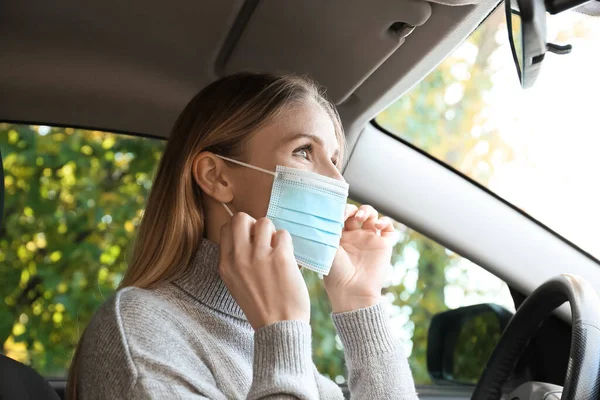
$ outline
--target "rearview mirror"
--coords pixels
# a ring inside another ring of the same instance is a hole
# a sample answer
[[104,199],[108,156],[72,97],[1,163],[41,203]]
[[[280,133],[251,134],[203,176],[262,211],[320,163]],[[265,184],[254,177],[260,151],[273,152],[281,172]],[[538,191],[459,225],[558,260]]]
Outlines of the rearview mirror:
[[437,314],[432,319],[428,334],[427,363],[429,374],[436,383],[476,384],[503,331],[512,317],[512,313],[500,306],[493,304],[480,304],[448,311]]
[[563,46],[546,42],[546,13],[556,14],[588,2],[590,0],[505,0],[505,9],[509,40],[518,75],[521,85],[525,89],[530,88],[538,77],[541,64],[547,51],[557,54],[569,54],[572,48],[571,44]]
[[505,9],[509,39],[515,64],[521,85],[525,89],[531,87],[537,78],[541,64],[545,56],[546,50],[546,11],[544,0],[505,0]]

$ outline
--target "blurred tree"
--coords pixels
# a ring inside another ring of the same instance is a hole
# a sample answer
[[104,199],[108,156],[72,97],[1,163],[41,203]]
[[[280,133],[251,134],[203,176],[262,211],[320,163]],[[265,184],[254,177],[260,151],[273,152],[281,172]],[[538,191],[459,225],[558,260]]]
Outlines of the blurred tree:
[[154,168],[163,148],[163,142],[93,131],[6,124],[0,124],[0,149],[4,158],[6,192],[5,219],[0,237],[0,300],[0,342],[9,356],[28,363],[46,376],[63,376],[78,338],[94,311],[116,287],[126,266],[125,254],[141,215]]

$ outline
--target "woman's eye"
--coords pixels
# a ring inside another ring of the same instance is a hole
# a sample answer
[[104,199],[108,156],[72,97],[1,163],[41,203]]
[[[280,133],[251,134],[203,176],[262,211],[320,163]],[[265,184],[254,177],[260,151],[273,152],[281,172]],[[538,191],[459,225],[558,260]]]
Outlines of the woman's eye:
[[311,150],[308,148],[301,148],[294,151],[294,155],[305,159],[308,160],[310,159]]
[[304,149],[298,151],[298,155],[299,155],[304,158],[308,159],[309,157],[308,151]]

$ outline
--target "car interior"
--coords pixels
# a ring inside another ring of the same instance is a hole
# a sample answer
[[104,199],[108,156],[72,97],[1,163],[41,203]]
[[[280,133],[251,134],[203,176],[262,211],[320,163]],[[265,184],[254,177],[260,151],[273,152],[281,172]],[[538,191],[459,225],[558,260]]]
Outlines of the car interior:
[[[409,141],[397,138],[375,118],[382,110],[411,91],[450,56],[495,11],[504,18],[505,3],[494,0],[444,0],[296,1],[286,0],[154,1],[8,1],[0,3],[0,123],[60,127],[124,134],[146,140],[165,141],[181,109],[204,86],[222,76],[241,71],[306,74],[321,84],[339,112],[347,139],[347,156],[343,171],[353,200],[373,205],[378,210],[482,268],[506,283],[515,308],[511,311],[488,302],[435,312],[427,333],[426,370],[430,384],[418,384],[419,399],[596,399],[600,391],[600,262],[592,252],[577,245],[488,188]],[[548,1],[509,1],[507,14],[516,13],[522,20],[523,62],[514,77],[524,89],[533,86],[546,48],[544,16],[548,13],[579,12],[600,16],[600,1],[576,2],[552,10]],[[65,376],[48,376],[0,354],[0,399],[65,397]],[[471,382],[463,380],[455,356],[467,327],[475,335],[494,336],[477,324],[488,319],[498,326],[486,365]],[[0,208],[9,202],[8,178],[2,178]],[[11,215],[7,205],[0,240],[8,234],[7,221]],[[549,46],[549,52],[568,53],[565,48]],[[5,154],[5,174],[11,165]],[[345,382],[339,384],[349,397]]]

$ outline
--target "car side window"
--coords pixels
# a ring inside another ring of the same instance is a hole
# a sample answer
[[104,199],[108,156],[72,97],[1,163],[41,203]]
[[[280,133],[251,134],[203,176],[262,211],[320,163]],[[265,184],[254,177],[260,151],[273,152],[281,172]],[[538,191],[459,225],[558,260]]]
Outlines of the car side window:
[[164,145],[164,141],[88,130],[9,124],[0,124],[0,150],[3,156],[6,192],[4,221],[0,237],[0,345],[5,355],[30,365],[45,377],[65,377],[78,338],[96,309],[116,288],[126,267],[126,254],[142,214],[151,179]]
[[[383,298],[391,318],[391,325],[395,335],[403,341],[416,385],[428,385],[433,383],[427,367],[427,342],[429,327],[433,316],[444,311],[481,303],[494,303],[514,313],[514,304],[507,285],[501,280],[477,265],[449,250],[425,236],[401,224],[395,222],[400,238],[394,249],[392,260],[391,274],[383,291]],[[309,271],[305,275],[311,293],[314,358],[319,370],[341,384],[346,382],[346,373],[343,361],[343,352],[341,344],[330,321],[328,300],[318,277]],[[470,357],[468,353],[459,355],[457,360],[463,368],[476,374],[484,369],[486,357]],[[499,337],[490,339],[497,341]]]
[[[6,193],[5,218],[0,236],[0,346],[5,355],[30,365],[45,377],[65,377],[77,341],[94,312],[117,287],[126,268],[126,256],[142,214],[153,176],[165,144],[162,140],[80,129],[0,123],[0,149],[4,160]],[[483,302],[493,302],[511,310],[512,300],[504,283],[478,266],[455,254],[422,235],[400,224],[395,224],[401,237],[394,250],[392,272],[384,292],[384,299],[390,311],[394,332],[403,340],[416,383],[427,384],[431,382],[426,365],[427,333],[432,316],[440,311]],[[320,372],[343,384],[346,378],[342,347],[331,322],[329,302],[318,274],[306,270],[304,274],[310,292],[314,351],[313,358]],[[463,365],[476,362],[462,359]]]

